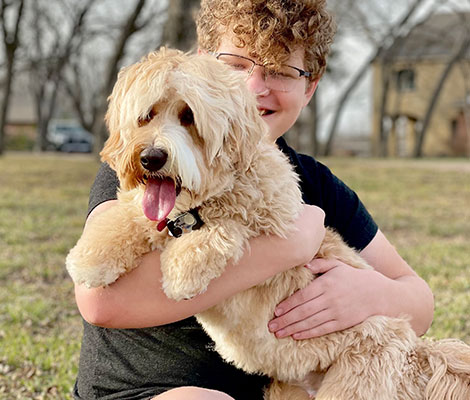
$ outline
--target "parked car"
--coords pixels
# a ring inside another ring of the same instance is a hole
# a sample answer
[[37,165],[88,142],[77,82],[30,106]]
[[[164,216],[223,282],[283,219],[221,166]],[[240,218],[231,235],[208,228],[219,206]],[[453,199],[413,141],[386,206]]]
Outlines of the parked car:
[[84,153],[91,152],[93,148],[93,137],[90,132],[86,131],[78,122],[71,120],[55,120],[50,122],[47,135],[47,139],[55,150],[69,153],[74,152],[79,152]]

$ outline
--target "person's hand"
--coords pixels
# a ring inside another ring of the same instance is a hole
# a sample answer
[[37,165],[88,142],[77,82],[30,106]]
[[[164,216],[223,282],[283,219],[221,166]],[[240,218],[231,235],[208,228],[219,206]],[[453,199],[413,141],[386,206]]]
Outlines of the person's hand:
[[305,266],[315,274],[321,274],[306,287],[298,291],[278,305],[275,311],[275,318],[269,322],[269,330],[279,338],[291,336],[295,339],[305,339],[320,336],[354,326],[371,316],[378,313],[383,288],[387,283],[388,278],[376,271],[355,269],[337,260],[315,259]]

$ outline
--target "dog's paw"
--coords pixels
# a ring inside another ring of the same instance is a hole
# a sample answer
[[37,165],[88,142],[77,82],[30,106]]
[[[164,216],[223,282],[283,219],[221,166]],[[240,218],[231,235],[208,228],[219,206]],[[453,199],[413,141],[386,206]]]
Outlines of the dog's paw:
[[190,233],[168,243],[160,257],[163,286],[164,293],[170,298],[177,300],[188,299],[205,292],[211,281],[218,278],[222,274],[229,259],[237,259],[242,251],[237,251],[242,248],[239,240],[227,240],[226,230],[212,230],[210,235],[202,229]]
[[88,265],[82,260],[78,259],[71,251],[66,259],[66,268],[74,283],[80,285],[84,285],[88,288],[92,288],[106,286],[116,281],[121,274],[114,266],[106,265]]
[[163,279],[162,287],[165,294],[168,298],[178,301],[183,300],[189,300],[200,294],[204,293],[207,289],[207,285],[201,287],[197,287],[194,285],[190,285],[186,282],[177,281],[172,279]]

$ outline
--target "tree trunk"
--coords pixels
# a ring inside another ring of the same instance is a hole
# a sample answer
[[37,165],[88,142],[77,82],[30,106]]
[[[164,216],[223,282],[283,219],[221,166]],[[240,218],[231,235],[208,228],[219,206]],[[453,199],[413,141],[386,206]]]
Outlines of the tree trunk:
[[455,65],[462,57],[469,48],[470,46],[470,38],[465,38],[457,50],[450,59],[443,71],[439,80],[435,88],[426,112],[420,132],[419,130],[414,153],[415,157],[422,157],[425,138],[434,110],[446,81]]
[[180,49],[184,51],[188,51],[194,48],[196,44],[196,28],[194,20],[194,13],[199,6],[200,0],[172,0],[169,4],[167,20],[163,27],[162,42],[164,45]]
[[379,144],[379,155],[382,157],[386,157],[389,155],[388,146],[388,142],[389,136],[385,129],[384,122],[387,112],[388,94],[390,85],[391,77],[391,70],[389,66],[389,61],[384,60],[382,67],[382,90],[380,108],[379,116],[378,120]]
[[20,26],[24,8],[24,0],[18,0],[18,10],[13,33],[8,32],[7,27],[7,23],[5,19],[5,15],[6,9],[13,3],[6,3],[5,0],[2,0],[0,4],[1,9],[0,20],[2,25],[4,42],[6,57],[6,74],[4,90],[0,105],[0,156],[5,151],[5,132],[6,120],[8,113],[10,100],[14,77],[14,73],[15,55],[20,43],[19,42]]
[[340,98],[337,104],[334,114],[333,120],[327,136],[327,141],[323,150],[323,155],[326,156],[330,155],[332,151],[334,139],[336,135],[338,125],[344,109],[344,107],[351,94],[357,86],[362,79],[372,63],[378,55],[378,50],[375,55],[372,57],[365,63],[363,65],[355,75],[346,88]]
[[319,152],[318,131],[318,100],[317,102],[318,94],[317,90],[312,97],[309,104],[310,114],[310,125],[309,129],[310,133],[310,147],[309,154],[316,156],[321,152]]
[[14,57],[15,49],[7,48],[6,77],[4,87],[2,91],[3,93],[0,104],[1,104],[0,117],[0,155],[2,155],[5,149],[5,144],[6,134],[5,130],[6,124],[6,120],[8,112],[11,94],[11,91],[13,80]]

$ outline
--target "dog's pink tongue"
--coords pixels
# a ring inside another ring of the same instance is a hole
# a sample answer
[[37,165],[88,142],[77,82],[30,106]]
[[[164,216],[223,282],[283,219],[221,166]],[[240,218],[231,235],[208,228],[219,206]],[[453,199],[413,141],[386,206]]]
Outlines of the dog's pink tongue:
[[168,178],[162,179],[149,178],[147,182],[143,200],[143,209],[144,213],[149,220],[156,221],[163,221],[168,215],[174,207],[176,198],[176,191],[174,181]]

